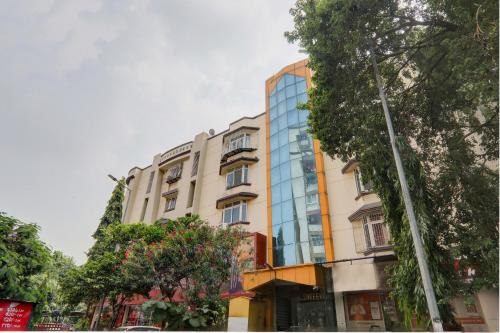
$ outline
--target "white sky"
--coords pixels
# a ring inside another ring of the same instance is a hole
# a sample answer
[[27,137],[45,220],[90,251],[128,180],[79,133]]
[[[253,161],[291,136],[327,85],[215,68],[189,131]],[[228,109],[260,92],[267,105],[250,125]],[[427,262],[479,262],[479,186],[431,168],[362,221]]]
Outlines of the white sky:
[[42,227],[41,237],[50,246],[74,257],[77,263],[84,263],[85,252],[92,244],[91,235],[95,230],[114,185],[107,177],[109,173],[118,177],[126,174],[131,167],[149,165],[154,155],[191,139],[198,133],[213,128],[218,132],[227,128],[229,123],[243,116],[252,116],[265,111],[264,81],[287,64],[304,58],[297,46],[288,44],[282,33],[292,28],[292,19],[288,11],[293,4],[292,0],[129,1],[83,0],[76,1],[38,0],[31,1],[3,0],[0,12],[0,145],[0,210],[27,222],[34,222]]

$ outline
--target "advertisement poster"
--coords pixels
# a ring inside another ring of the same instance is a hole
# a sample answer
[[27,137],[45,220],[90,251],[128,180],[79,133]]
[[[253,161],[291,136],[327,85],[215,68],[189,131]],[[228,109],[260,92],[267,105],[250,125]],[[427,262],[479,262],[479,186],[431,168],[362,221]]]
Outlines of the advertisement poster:
[[350,321],[355,321],[382,320],[382,316],[381,312],[379,299],[379,295],[375,294],[351,294],[347,296],[347,308]]
[[26,331],[31,315],[33,308],[33,304],[25,302],[18,302],[10,300],[0,300],[0,331]]
[[238,251],[238,255],[233,257],[230,272],[230,278],[223,288],[224,291],[221,296],[224,297],[230,297],[249,296],[253,293],[243,291],[243,272],[250,271],[257,269],[262,268],[263,264],[265,261],[266,241],[266,237],[258,233],[252,233],[247,236],[240,244]]

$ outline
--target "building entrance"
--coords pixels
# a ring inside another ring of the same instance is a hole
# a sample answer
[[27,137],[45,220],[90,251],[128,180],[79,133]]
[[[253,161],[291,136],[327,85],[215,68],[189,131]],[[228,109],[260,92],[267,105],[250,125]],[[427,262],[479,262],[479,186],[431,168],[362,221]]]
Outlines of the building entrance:
[[332,295],[321,290],[315,290],[313,287],[301,285],[291,285],[281,286],[277,284],[275,287],[275,325],[277,331],[331,331],[335,329],[336,323],[335,309]]

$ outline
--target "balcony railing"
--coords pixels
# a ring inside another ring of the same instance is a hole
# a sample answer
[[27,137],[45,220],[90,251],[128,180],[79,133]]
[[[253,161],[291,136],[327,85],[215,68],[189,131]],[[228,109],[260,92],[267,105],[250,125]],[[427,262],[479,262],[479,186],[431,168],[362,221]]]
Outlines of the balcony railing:
[[235,145],[226,145],[223,149],[221,157],[221,160],[224,161],[229,157],[245,151],[253,151],[257,149],[256,145],[252,144],[249,142],[243,141],[243,143]]

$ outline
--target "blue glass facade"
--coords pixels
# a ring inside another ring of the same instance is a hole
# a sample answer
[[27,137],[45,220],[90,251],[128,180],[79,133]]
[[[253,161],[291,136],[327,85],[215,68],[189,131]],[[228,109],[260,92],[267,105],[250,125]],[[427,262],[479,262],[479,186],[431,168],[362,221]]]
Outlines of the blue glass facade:
[[275,267],[325,261],[325,255],[321,214],[319,202],[318,187],[313,142],[311,137],[307,132],[307,126],[308,110],[297,110],[297,103],[307,101],[307,86],[305,78],[297,75],[285,74],[280,79],[269,97],[271,187],[273,254],[273,263]]

